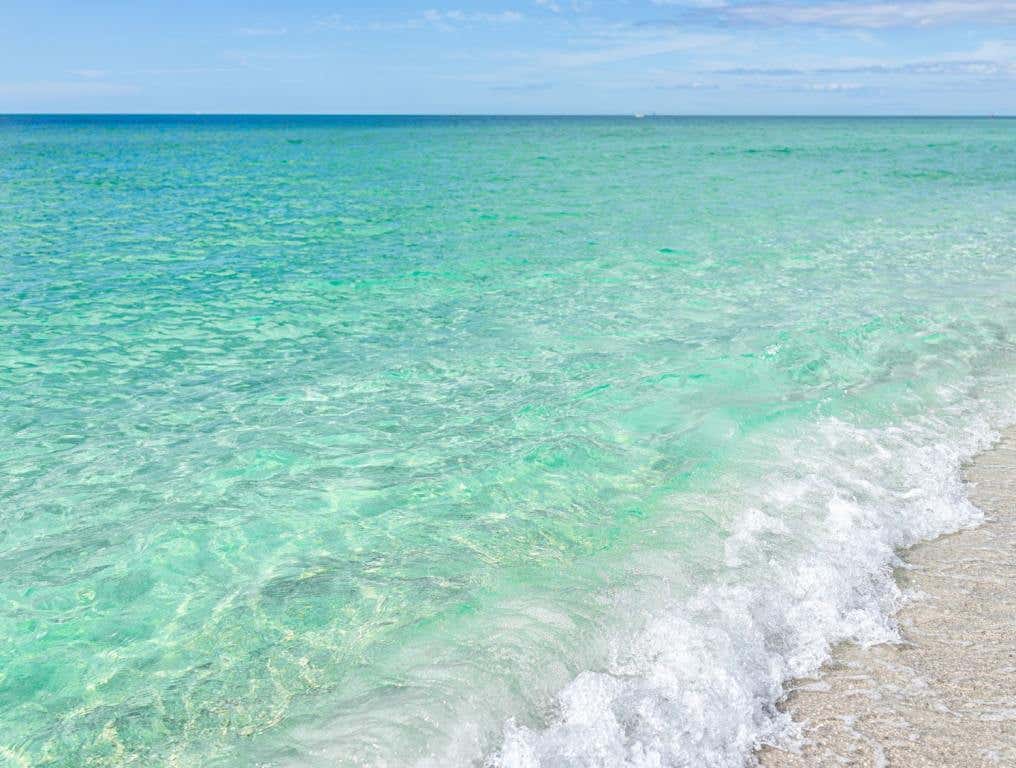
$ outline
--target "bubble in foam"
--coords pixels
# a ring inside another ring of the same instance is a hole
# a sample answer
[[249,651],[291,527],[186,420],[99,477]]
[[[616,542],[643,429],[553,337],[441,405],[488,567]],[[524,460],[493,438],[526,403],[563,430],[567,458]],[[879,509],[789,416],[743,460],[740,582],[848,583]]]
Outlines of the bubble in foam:
[[967,400],[948,421],[931,417],[896,428],[866,429],[828,418],[812,434],[780,443],[772,474],[755,488],[725,544],[721,576],[686,599],[671,601],[655,611],[625,648],[618,648],[604,670],[582,672],[559,694],[554,712],[542,728],[506,723],[500,748],[485,760],[486,768],[655,768],[690,766],[729,768],[742,766],[760,745],[794,737],[794,725],[776,706],[789,679],[814,673],[828,656],[831,645],[848,639],[867,644],[894,640],[899,636],[892,615],[904,598],[892,575],[899,548],[979,522],[982,514],[966,497],[959,471],[962,462],[989,444],[995,434]]

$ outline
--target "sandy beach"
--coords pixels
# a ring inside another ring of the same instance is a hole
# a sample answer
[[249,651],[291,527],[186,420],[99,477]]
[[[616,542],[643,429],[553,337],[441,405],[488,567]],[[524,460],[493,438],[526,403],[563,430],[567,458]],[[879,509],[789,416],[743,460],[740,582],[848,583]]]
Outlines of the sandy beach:
[[906,566],[896,573],[902,587],[915,597],[898,613],[902,642],[865,648],[854,645],[839,646],[816,679],[798,681],[785,701],[785,708],[801,726],[801,742],[786,749],[765,748],[758,757],[765,768],[841,766],[909,768],[920,766],[1016,766],[1016,429],[1007,430],[997,445],[977,457],[965,470],[972,500],[985,512],[985,524],[918,545],[905,555]]

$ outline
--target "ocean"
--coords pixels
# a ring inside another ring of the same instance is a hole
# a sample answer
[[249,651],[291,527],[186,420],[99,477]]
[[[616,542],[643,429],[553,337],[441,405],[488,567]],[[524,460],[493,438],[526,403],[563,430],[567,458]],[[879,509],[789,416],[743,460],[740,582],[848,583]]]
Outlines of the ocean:
[[740,768],[760,743],[785,738],[794,728],[775,705],[787,681],[818,669],[833,643],[896,638],[892,613],[905,597],[891,576],[897,548],[978,522],[981,513],[966,499],[959,467],[1016,417],[1016,121],[1003,119],[3,116],[0,128],[0,766],[280,766],[693,767]]

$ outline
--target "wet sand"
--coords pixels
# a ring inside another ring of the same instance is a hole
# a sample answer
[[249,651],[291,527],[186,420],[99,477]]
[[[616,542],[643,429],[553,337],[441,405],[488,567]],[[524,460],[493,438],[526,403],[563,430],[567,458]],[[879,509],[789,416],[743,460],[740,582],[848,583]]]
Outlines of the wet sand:
[[801,727],[802,742],[786,749],[764,748],[757,757],[764,768],[884,767],[921,768],[1016,766],[1016,429],[1009,429],[997,445],[976,458],[965,470],[972,500],[986,513],[984,525],[917,545],[904,556],[907,566],[896,573],[902,587],[917,594],[898,614],[903,642],[866,648],[846,644],[838,648],[816,679],[797,681],[783,705]]

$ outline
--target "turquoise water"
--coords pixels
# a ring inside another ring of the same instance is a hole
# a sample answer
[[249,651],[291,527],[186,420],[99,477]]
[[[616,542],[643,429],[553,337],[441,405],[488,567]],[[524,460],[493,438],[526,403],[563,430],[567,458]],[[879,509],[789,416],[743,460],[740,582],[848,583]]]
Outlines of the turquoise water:
[[1016,356],[1016,122],[1006,120],[369,118],[7,118],[0,122],[0,766],[739,766],[759,741],[780,738],[788,726],[773,706],[786,679],[815,669],[833,641],[890,639],[899,592],[889,576],[894,548],[977,520],[956,471],[1012,414]]

